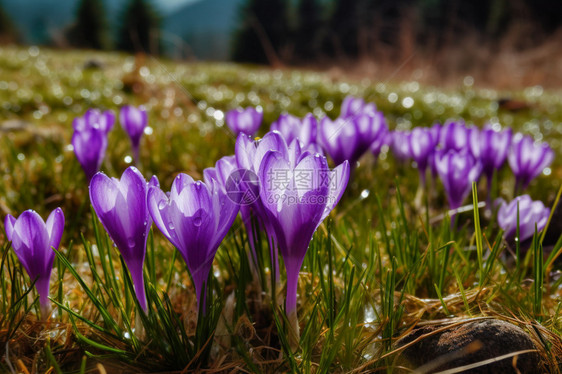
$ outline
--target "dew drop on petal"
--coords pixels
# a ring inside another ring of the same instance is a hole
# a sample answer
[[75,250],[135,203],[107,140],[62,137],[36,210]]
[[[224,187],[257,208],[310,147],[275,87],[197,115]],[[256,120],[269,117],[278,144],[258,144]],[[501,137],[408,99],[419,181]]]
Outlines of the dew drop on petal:
[[201,226],[202,222],[202,218],[199,216],[197,217],[195,217],[193,223],[196,226]]
[[136,243],[135,242],[134,238],[128,238],[128,243],[129,247],[134,247]]
[[161,211],[162,210],[166,207],[166,202],[165,200],[161,200],[158,205],[158,207]]

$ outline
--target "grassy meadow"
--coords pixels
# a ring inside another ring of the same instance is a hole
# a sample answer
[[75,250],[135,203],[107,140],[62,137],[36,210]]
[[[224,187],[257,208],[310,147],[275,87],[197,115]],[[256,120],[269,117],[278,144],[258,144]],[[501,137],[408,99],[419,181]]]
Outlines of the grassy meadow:
[[[209,292],[210,306],[206,319],[198,318],[195,295],[185,264],[171,244],[154,228],[149,238],[145,268],[149,315],[139,313],[121,257],[90,208],[86,178],[70,146],[73,118],[92,108],[119,110],[123,104],[145,105],[150,121],[142,140],[138,167],[147,179],[156,174],[166,191],[179,171],[201,180],[204,168],[213,166],[220,157],[233,154],[235,139],[224,123],[224,112],[237,107],[261,106],[265,114],[260,136],[281,113],[337,117],[343,97],[351,94],[375,103],[385,115],[391,129],[407,129],[459,117],[477,125],[499,123],[549,143],[558,156],[562,149],[562,94],[538,86],[512,91],[496,91],[468,77],[442,89],[411,81],[384,81],[383,77],[349,80],[324,73],[217,63],[177,63],[148,57],[86,51],[54,51],[37,48],[1,47],[0,56],[0,218],[34,208],[44,219],[55,207],[61,207],[66,217],[65,231],[55,262],[51,285],[52,315],[44,322],[38,316],[37,294],[0,228],[0,371],[29,373],[160,372],[256,372],[348,373],[392,372],[398,352],[395,342],[420,322],[490,316],[512,322],[529,333],[543,358],[545,370],[557,373],[562,370],[562,275],[558,258],[562,218],[556,211],[546,233],[513,248],[503,240],[494,214],[483,208],[472,210],[473,201],[485,202],[488,197],[484,180],[474,189],[465,212],[456,215],[456,228],[451,228],[444,191],[439,179],[425,191],[420,191],[416,166],[400,163],[386,150],[376,159],[367,153],[355,169],[340,204],[315,234],[301,270],[298,291],[298,309],[301,337],[297,351],[290,346],[282,305],[285,290],[270,282],[267,238],[261,237],[258,246],[263,261],[261,283],[253,279],[248,260],[248,238],[239,217],[215,256]],[[129,139],[117,123],[110,136],[102,171],[117,178],[132,162]],[[557,156],[552,164],[524,192],[553,207],[562,181],[562,163]],[[496,178],[491,197],[514,198],[514,177],[506,164]]]

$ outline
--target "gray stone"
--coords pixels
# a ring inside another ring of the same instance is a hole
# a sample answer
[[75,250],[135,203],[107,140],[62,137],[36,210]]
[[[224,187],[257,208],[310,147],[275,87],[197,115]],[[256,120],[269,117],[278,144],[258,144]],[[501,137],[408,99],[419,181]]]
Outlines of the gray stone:
[[397,342],[396,348],[401,347],[423,336],[420,340],[404,350],[397,359],[396,366],[408,368],[421,373],[434,373],[488,361],[485,365],[467,368],[455,372],[470,373],[543,373],[548,371],[542,366],[540,356],[537,352],[524,353],[498,360],[492,360],[518,351],[537,350],[535,345],[528,334],[521,328],[505,321],[494,319],[477,319],[458,324],[442,325],[429,325],[415,329]]

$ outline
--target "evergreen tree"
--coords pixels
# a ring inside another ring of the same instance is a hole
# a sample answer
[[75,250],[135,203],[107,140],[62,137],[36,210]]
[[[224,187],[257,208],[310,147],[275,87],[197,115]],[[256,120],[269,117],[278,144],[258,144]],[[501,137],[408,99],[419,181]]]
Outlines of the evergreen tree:
[[160,18],[148,0],[131,0],[125,9],[121,18],[121,24],[119,32],[117,45],[120,50],[131,52],[160,53],[160,47],[159,38],[158,36],[160,24]]
[[286,1],[282,0],[249,0],[243,9],[241,15],[242,19],[241,26],[235,38],[233,46],[233,60],[241,62],[251,62],[276,64],[280,63],[280,58],[286,49],[290,44],[290,32],[288,24],[287,9]]
[[298,27],[295,36],[295,44],[296,60],[301,61],[313,61],[318,57],[321,40],[323,32],[322,23],[322,9],[317,0],[300,0],[298,8]]
[[7,43],[17,42],[19,39],[19,35],[17,31],[15,26],[11,20],[8,14],[3,10],[1,2],[0,3],[0,44]]
[[109,46],[109,36],[107,30],[107,23],[103,4],[103,0],[82,0],[79,4],[77,11],[75,24],[69,29],[68,38],[72,45],[82,47],[97,49],[107,49]]
[[362,0],[335,0],[335,3],[329,24],[329,31],[326,36],[327,38],[325,45],[327,54],[337,57],[347,56],[350,57],[356,57],[358,53],[359,19],[358,10]]

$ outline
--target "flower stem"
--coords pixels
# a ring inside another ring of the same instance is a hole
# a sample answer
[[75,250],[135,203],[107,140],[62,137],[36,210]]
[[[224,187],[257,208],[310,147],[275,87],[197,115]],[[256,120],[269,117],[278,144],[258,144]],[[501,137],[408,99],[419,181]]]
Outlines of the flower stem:
[[292,271],[287,271],[287,287],[286,308],[286,312],[289,323],[289,342],[294,352],[299,346],[300,335],[297,312],[297,291],[299,271],[301,269],[297,269]]
[[131,275],[136,296],[139,303],[142,309],[145,314],[147,313],[147,303],[145,290],[144,283],[144,278],[142,266],[142,262],[140,268],[131,270]]

